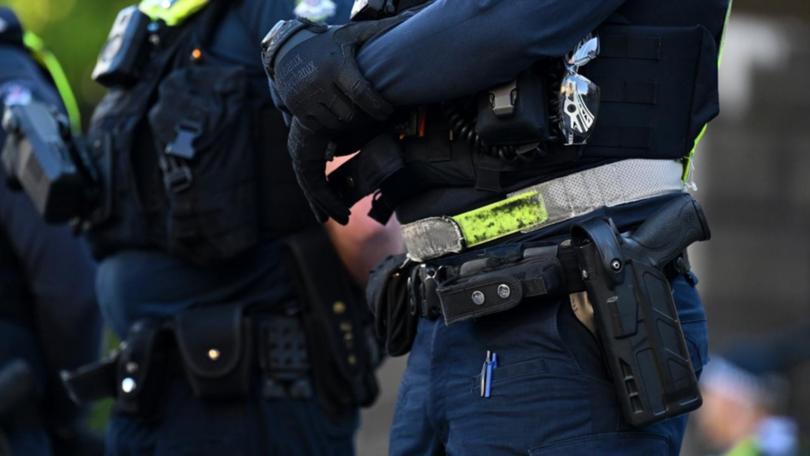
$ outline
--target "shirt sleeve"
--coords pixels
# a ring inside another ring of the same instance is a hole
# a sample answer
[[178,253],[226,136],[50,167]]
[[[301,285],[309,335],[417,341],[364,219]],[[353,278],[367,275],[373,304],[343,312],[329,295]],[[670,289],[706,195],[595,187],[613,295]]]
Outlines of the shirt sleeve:
[[43,70],[33,61],[27,51],[18,47],[0,44],[0,113],[7,97],[31,97],[42,102],[62,108],[62,103],[58,94],[50,85],[45,82]]
[[[67,421],[77,408],[69,401],[58,380],[58,372],[63,369],[72,369],[95,360],[99,354],[101,323],[95,297],[95,265],[83,241],[73,236],[68,227],[49,226],[44,223],[25,194],[12,192],[4,184],[0,190],[0,217],[3,233],[8,239],[27,280],[27,286],[33,300],[35,320],[35,332],[40,342],[48,372],[50,397],[53,401],[53,411]],[[0,171],[0,177],[5,178],[5,174]]]
[[[68,227],[46,225],[24,192],[12,192],[5,184],[7,174],[0,168],[0,235],[6,237],[22,270],[34,309],[36,334],[47,366],[50,404],[55,421],[70,420],[78,411],[61,386],[58,374],[61,369],[72,369],[97,359],[100,347],[101,320],[95,297],[95,265],[84,242],[73,235]],[[59,98],[53,87],[46,81],[42,72],[25,51],[0,46],[0,92],[7,90],[6,96],[29,97],[47,103],[58,103]],[[0,128],[0,148],[3,144],[6,135]],[[23,96],[19,91],[31,91]],[[0,98],[0,113],[4,107]]]
[[625,0],[437,0],[407,21],[363,47],[357,57],[362,71],[382,95],[396,106],[431,103],[467,95],[507,82],[540,59],[563,56],[616,10]]

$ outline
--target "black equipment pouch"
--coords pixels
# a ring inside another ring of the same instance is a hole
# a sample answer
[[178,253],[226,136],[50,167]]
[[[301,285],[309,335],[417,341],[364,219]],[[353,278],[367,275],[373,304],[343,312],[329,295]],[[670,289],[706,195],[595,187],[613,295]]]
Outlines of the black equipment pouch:
[[517,306],[526,298],[555,294],[563,290],[564,280],[563,271],[557,257],[557,246],[551,246],[525,250],[519,260],[511,264],[504,264],[491,258],[473,260],[463,264],[460,269],[459,277],[444,281],[436,287],[435,292],[439,298],[443,316],[447,325],[470,319],[507,311]]
[[175,316],[174,329],[177,345],[187,379],[196,397],[203,399],[234,399],[247,397],[250,386],[253,347],[251,326],[245,318],[243,306],[227,305],[223,306],[193,308],[184,311]]
[[550,98],[547,92],[545,78],[541,73],[532,69],[522,73],[517,80],[482,93],[479,97],[476,130],[483,144],[490,146],[515,145],[544,142],[550,140],[552,136],[549,124],[549,114],[548,105]]
[[134,84],[138,79],[142,65],[148,53],[148,43],[147,39],[149,18],[134,5],[123,9],[118,13],[106,42],[99,56],[95,67],[92,73],[93,80],[108,88],[119,86],[128,86]]
[[264,128],[254,124],[254,111],[248,107],[253,105],[249,92],[247,76],[242,68],[193,65],[173,71],[160,83],[158,101],[150,111],[148,118],[153,134],[168,204],[166,244],[170,253],[197,264],[208,264],[233,257],[254,245],[258,238],[257,183],[256,155],[253,146],[253,128]]
[[691,196],[685,195],[672,202],[649,218],[630,235],[620,235],[610,220],[594,218],[572,227],[572,238],[588,294],[595,311],[597,330],[625,417],[632,426],[645,426],[698,408],[702,401],[668,278],[662,270],[683,255],[683,251],[692,243],[709,239],[710,232],[702,209]]
[[279,398],[308,399],[314,395],[311,379],[311,366],[307,349],[306,335],[298,315],[283,316],[279,315],[271,315],[270,317],[257,319],[256,324],[259,335],[259,367],[265,375],[263,379],[262,394],[263,398]]
[[373,334],[371,317],[360,290],[353,283],[325,231],[320,227],[289,237],[285,242],[289,255],[289,259],[302,309],[302,324],[306,333],[315,390],[325,410],[334,416],[358,406],[370,406],[380,392],[374,371],[381,361],[380,351]]
[[413,283],[408,269],[404,268],[406,261],[406,254],[389,257],[375,267],[369,277],[366,294],[368,304],[374,317],[376,334],[383,342],[387,355],[395,357],[407,354],[411,349],[416,333],[416,329],[419,317],[416,299],[409,296],[409,285]]
[[130,327],[126,340],[122,345],[118,357],[116,381],[116,406],[122,412],[143,417],[154,417],[159,411],[164,398],[167,370],[170,366],[169,353],[166,348],[170,343],[170,333],[160,321],[156,320],[144,319],[136,322]]
[[115,350],[108,356],[94,363],[80,367],[72,371],[60,371],[61,380],[72,401],[80,405],[111,397],[116,397],[118,387],[116,383],[120,354],[120,350]]

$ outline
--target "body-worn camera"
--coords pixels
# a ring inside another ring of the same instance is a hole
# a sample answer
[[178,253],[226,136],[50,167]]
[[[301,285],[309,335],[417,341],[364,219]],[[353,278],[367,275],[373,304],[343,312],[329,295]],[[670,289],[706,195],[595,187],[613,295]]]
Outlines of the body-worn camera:
[[95,190],[92,168],[81,142],[72,137],[66,118],[53,108],[36,101],[6,106],[1,125],[8,134],[0,157],[11,184],[23,189],[30,197],[36,209],[48,223],[61,223],[87,214],[93,205]]
[[124,86],[133,84],[137,80],[139,73],[139,68],[145,57],[147,46],[148,25],[151,20],[135,6],[130,6],[120,11],[114,22],[105,44],[99,56],[92,74],[93,79],[106,87]]

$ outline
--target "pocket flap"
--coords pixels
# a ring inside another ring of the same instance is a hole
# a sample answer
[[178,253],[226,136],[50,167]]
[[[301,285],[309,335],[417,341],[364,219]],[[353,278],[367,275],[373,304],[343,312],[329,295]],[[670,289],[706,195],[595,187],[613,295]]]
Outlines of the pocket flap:
[[[149,113],[149,122],[158,143],[167,145],[180,144],[191,141],[188,145],[196,149],[204,149],[219,137],[222,129],[228,126],[226,120],[234,117],[240,110],[245,109],[247,86],[244,70],[238,67],[211,67],[193,66],[174,71],[166,77],[160,85],[158,100]],[[187,151],[178,151],[177,155],[188,155]]]
[[190,309],[180,313],[175,318],[175,332],[178,348],[186,368],[191,374],[205,378],[216,378],[225,376],[235,369],[241,359],[242,351],[243,309],[239,306],[221,306],[221,307]]

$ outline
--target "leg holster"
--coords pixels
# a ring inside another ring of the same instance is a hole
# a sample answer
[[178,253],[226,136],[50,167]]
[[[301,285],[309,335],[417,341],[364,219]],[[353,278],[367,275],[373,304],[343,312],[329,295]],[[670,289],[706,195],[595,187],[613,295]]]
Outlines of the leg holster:
[[694,369],[691,363],[669,280],[664,270],[669,267],[684,268],[683,252],[692,242],[706,240],[711,236],[701,209],[689,195],[677,199],[652,216],[630,235],[621,235],[610,220],[594,218],[577,225],[572,229],[572,240],[576,250],[589,299],[594,307],[597,330],[625,417],[633,426],[643,426],[696,409],[702,402]]

